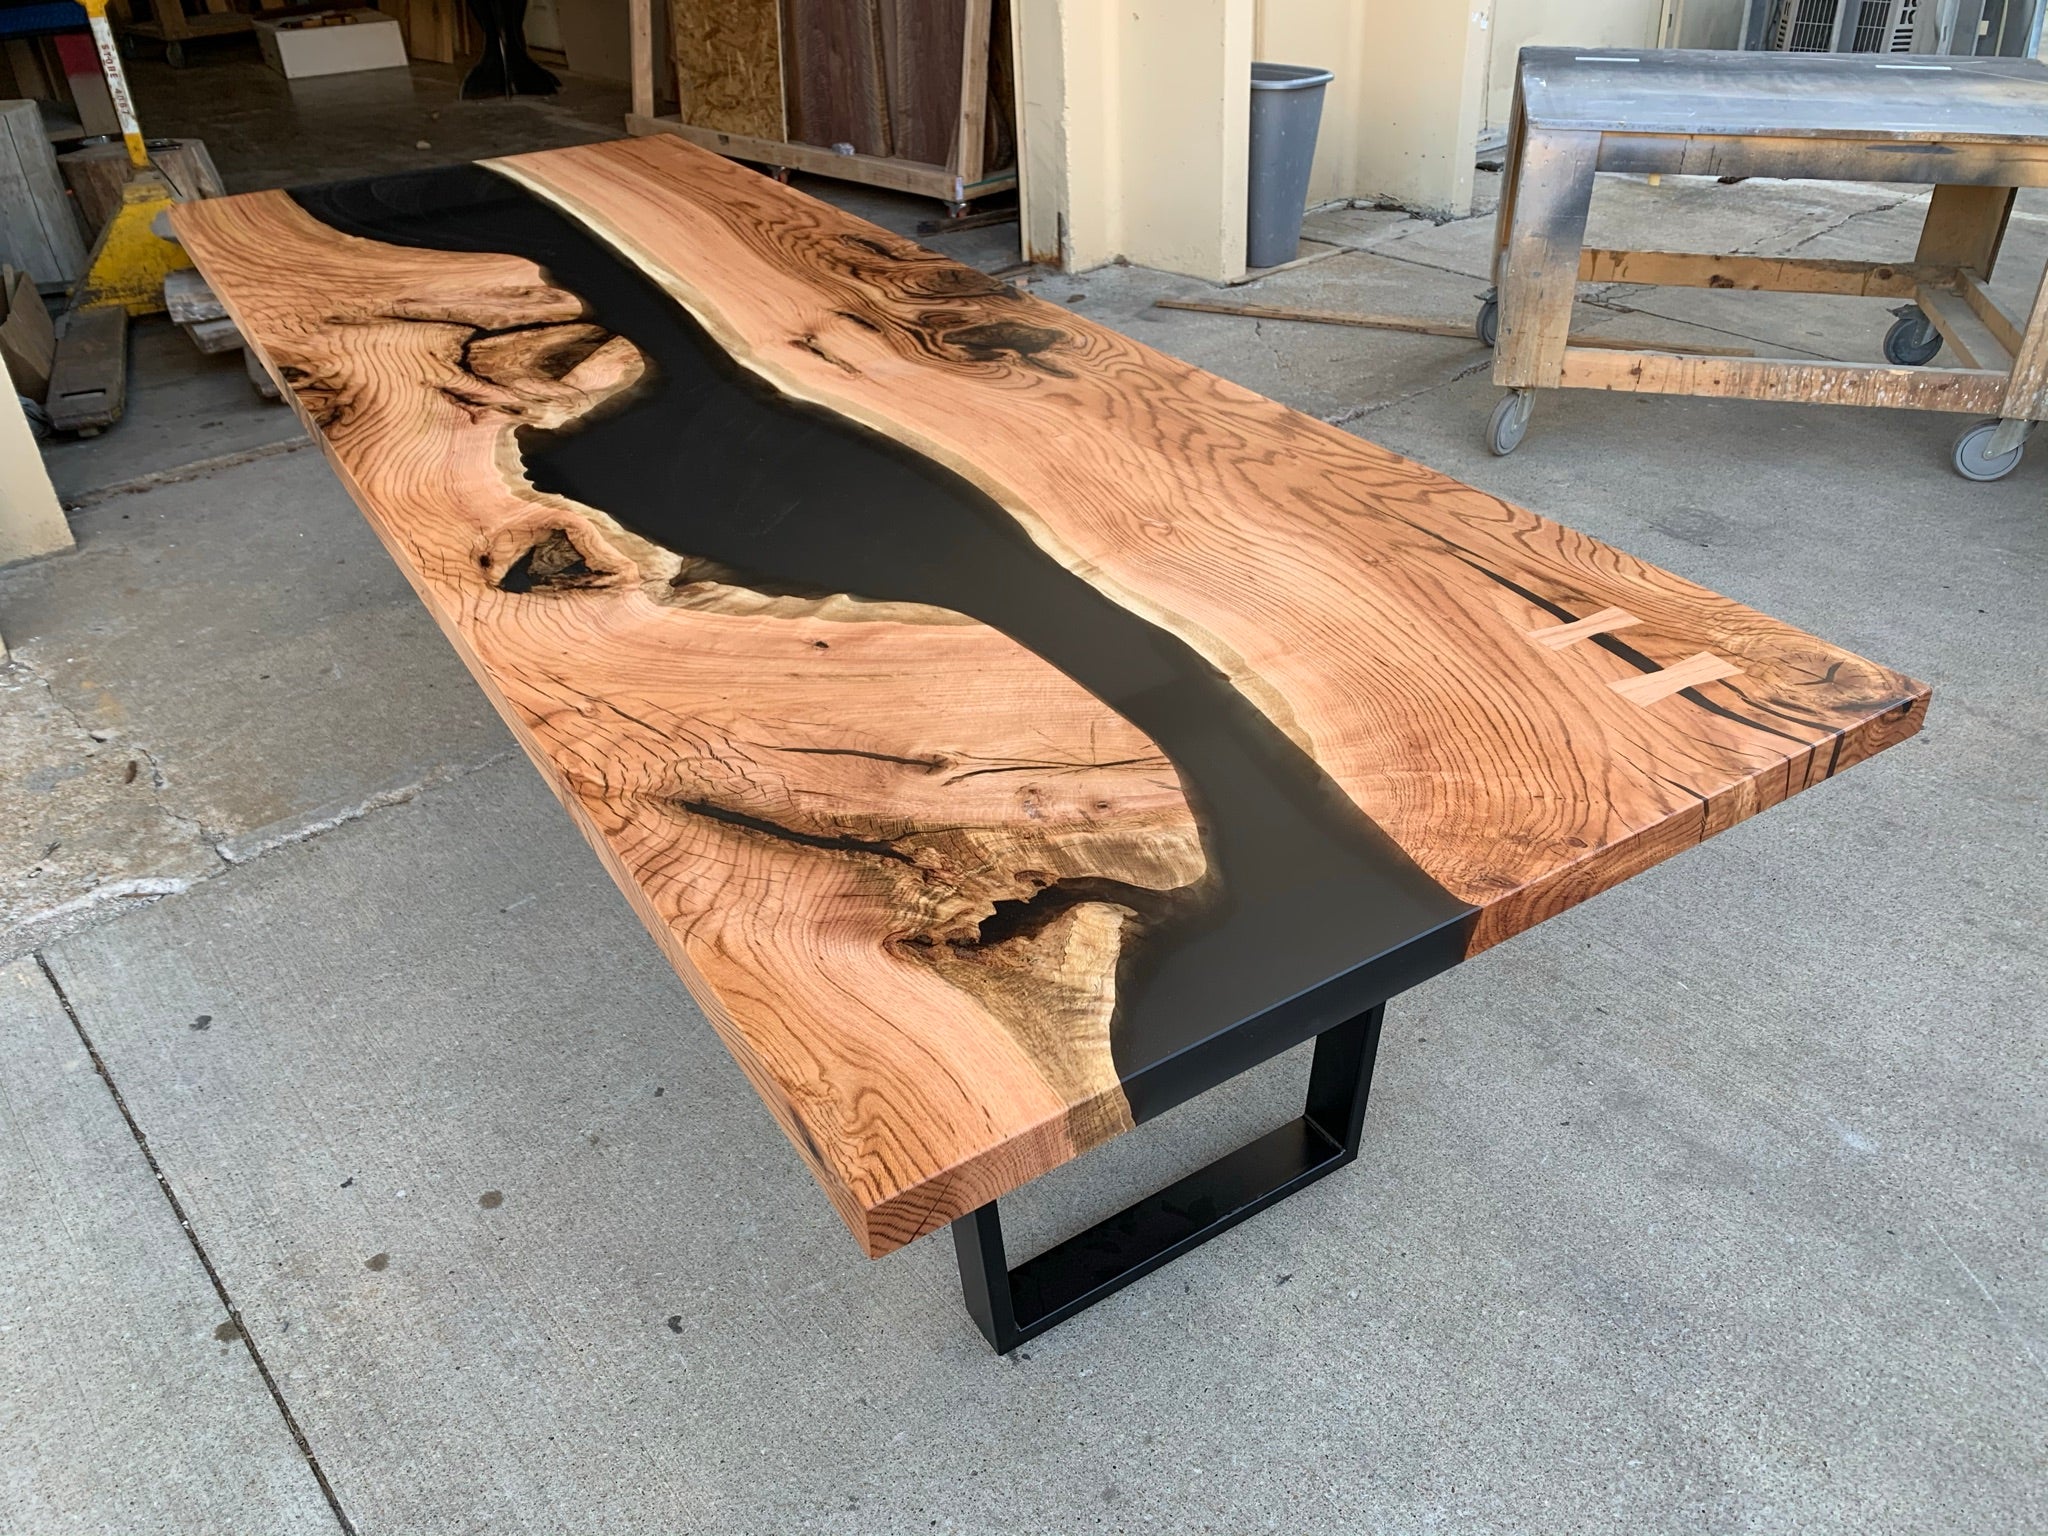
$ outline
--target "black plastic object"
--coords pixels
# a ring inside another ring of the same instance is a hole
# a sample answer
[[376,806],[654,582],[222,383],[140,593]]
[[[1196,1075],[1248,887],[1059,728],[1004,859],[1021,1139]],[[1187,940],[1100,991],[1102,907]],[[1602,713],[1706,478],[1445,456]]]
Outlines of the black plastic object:
[[460,91],[461,99],[481,99],[519,95],[552,95],[560,89],[559,79],[531,58],[523,33],[527,0],[468,0],[469,8],[483,35],[481,57],[464,78]]

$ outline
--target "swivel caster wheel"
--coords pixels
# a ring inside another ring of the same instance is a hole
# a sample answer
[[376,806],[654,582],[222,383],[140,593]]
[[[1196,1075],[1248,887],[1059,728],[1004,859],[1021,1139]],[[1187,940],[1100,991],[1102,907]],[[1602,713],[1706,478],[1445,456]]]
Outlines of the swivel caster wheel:
[[1487,430],[1487,446],[1494,456],[1507,456],[1517,448],[1525,435],[1533,409],[1534,395],[1533,390],[1516,390],[1502,397],[1493,411]]
[[1952,452],[1952,465],[1966,479],[1981,482],[1996,481],[2009,475],[2017,468],[2024,454],[2024,439],[2004,453],[1994,454],[1989,451],[1992,438],[2002,424],[1998,419],[1986,419],[1965,428],[1956,438]]
[[1474,332],[1479,342],[1486,347],[1493,348],[1497,342],[1499,309],[1497,295],[1489,294],[1484,300],[1475,319]]
[[1930,362],[1940,350],[1943,343],[1941,334],[1917,306],[1907,305],[1898,312],[1899,317],[1888,331],[1883,342],[1883,356],[1895,366],[1918,367]]

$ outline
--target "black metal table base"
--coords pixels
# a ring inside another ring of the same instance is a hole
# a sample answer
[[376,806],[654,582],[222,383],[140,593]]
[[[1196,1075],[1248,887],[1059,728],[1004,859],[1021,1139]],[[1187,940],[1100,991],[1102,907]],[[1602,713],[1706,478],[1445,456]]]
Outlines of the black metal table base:
[[997,1203],[992,1201],[952,1223],[966,1308],[998,1353],[1005,1353],[1357,1157],[1380,1033],[1383,1004],[1317,1036],[1304,1114],[1012,1270],[1007,1265]]

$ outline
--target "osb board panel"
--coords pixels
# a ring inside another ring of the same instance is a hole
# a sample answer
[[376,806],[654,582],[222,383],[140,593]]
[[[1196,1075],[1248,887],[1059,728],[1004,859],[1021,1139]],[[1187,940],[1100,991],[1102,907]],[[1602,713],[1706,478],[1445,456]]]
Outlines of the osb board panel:
[[779,140],[787,137],[780,13],[776,0],[670,0],[669,19],[682,120],[717,131]]

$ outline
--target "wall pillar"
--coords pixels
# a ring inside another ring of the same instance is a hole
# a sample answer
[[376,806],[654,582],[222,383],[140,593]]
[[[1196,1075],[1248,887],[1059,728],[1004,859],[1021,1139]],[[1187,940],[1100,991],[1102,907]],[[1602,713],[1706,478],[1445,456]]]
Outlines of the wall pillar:
[[[0,401],[0,566],[73,547],[74,540],[5,367],[0,367],[0,387],[6,394]],[[39,302],[32,287],[26,289],[28,302]],[[0,659],[4,659],[4,645],[0,645]]]
[[[1349,183],[1325,195],[1387,199],[1438,216],[1462,216],[1471,212],[1476,147],[1482,124],[1494,0],[1439,0],[1419,5],[1390,0],[1350,0],[1338,9],[1365,13],[1357,50],[1348,62],[1356,81],[1349,116],[1325,124],[1325,136],[1333,132],[1351,139]],[[1306,0],[1267,0],[1269,15],[1316,8]]]
[[1254,0],[1013,0],[1012,15],[1017,66],[1023,237],[1026,255],[1081,270],[1118,259],[1221,281],[1243,273]]

